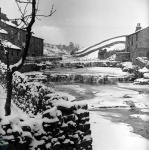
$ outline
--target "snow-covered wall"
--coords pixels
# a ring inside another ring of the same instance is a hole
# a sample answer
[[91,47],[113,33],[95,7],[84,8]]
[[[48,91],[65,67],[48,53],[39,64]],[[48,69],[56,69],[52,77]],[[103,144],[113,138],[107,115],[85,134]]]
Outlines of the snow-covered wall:
[[29,82],[25,75],[18,72],[16,72],[13,77],[13,83],[14,87],[13,94],[13,102],[21,109],[26,113],[16,115],[4,116],[0,116],[0,149],[15,150],[50,150],[48,149],[55,150],[81,150],[83,149],[88,150],[92,150],[92,142],[90,126],[89,119],[89,113],[87,105],[79,102],[72,102],[67,96],[63,96],[55,94],[55,92],[52,88],[48,88],[41,84],[42,83]]
[[149,52],[149,27],[142,29],[137,31],[137,32],[131,34],[126,37],[126,49],[129,53],[130,51],[130,55],[131,61],[134,63],[132,64],[136,64],[136,62],[135,62],[137,57],[147,57],[147,55]]
[[127,62],[131,61],[130,60],[130,53],[128,52],[117,52],[116,55],[116,61]]
[[27,149],[34,150],[50,150],[48,149],[57,150],[66,150],[70,149],[75,150],[82,150],[80,149],[92,150],[92,142],[90,126],[89,119],[89,113],[87,110],[87,105],[76,103],[71,102],[69,105],[64,103],[57,103],[56,106],[46,111],[41,115],[36,116],[32,117],[29,117],[25,115],[13,115],[2,117],[0,119],[0,149],[8,148],[8,150],[23,150]]
[[85,67],[119,67],[120,66],[120,62],[118,61],[106,61],[92,60],[94,61],[90,60],[89,61],[79,60],[81,61],[76,61],[69,63],[71,62],[62,62],[60,63],[60,67],[69,68],[77,67],[79,65],[83,65]]

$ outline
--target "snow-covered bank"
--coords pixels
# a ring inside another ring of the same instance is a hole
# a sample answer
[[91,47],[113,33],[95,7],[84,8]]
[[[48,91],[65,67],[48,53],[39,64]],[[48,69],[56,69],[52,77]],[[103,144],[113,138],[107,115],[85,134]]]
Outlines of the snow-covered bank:
[[5,100],[6,96],[3,88],[0,84],[0,115],[2,115],[3,116],[5,112],[4,111]]
[[145,121],[149,121],[149,116],[148,115],[144,115],[136,114],[135,115],[131,115],[131,117],[143,119],[141,120]]
[[141,91],[145,93],[149,93],[149,85],[135,85],[132,83],[126,83],[128,84],[122,83],[118,83],[118,86],[124,89],[124,88],[127,89],[133,90],[136,91],[141,92]]
[[132,129],[131,127],[125,124],[120,123],[118,124],[113,123],[108,120],[104,119],[103,117],[99,115],[99,112],[90,112],[90,120],[92,133],[93,139],[93,150],[148,150],[149,148],[149,140],[146,139],[140,136],[133,133],[131,133]]

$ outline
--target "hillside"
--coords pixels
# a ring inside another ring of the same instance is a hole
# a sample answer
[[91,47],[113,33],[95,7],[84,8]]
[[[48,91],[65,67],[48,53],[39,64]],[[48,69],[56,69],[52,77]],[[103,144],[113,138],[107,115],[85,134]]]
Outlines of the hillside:
[[98,54],[99,50],[101,52],[105,50],[107,50],[105,51],[112,54],[115,51],[120,51],[125,50],[125,36],[119,36],[117,37],[111,38],[100,42],[92,46],[81,49],[75,53],[75,56],[78,57],[89,58],[93,59],[98,58]]
[[44,51],[43,52],[44,56],[61,56],[67,54],[69,53],[67,51],[63,49],[59,49],[57,45],[46,43],[44,43]]

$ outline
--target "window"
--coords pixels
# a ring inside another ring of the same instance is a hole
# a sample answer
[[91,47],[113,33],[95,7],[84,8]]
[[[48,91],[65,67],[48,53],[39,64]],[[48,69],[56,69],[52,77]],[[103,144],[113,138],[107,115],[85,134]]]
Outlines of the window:
[[17,38],[18,36],[18,41],[20,41],[21,37],[20,31],[19,33],[18,31]]
[[133,36],[132,39],[131,43],[133,46]]
[[12,57],[13,55],[13,50],[11,53]]
[[14,33],[12,29],[11,32],[11,38],[14,38]]
[[17,56],[19,56],[19,52],[17,52]]
[[136,41],[138,41],[138,33],[136,33]]

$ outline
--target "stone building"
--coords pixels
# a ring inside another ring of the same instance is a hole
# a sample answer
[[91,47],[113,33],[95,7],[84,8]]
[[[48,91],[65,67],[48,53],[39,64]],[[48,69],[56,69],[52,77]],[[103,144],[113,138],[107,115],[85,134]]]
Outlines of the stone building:
[[[18,62],[19,59],[21,55],[22,50],[21,52],[21,48],[20,48],[16,46],[10,42],[6,41],[4,41],[3,43],[4,45],[4,49],[1,45],[0,48],[0,61],[4,62],[5,63],[6,63],[6,59],[5,50],[9,52],[9,59],[10,63],[14,63]],[[1,42],[2,42],[1,38],[0,41]]]
[[[25,42],[26,36],[26,31],[24,29],[20,29],[16,24],[17,24],[17,22],[13,22],[9,21],[6,15],[1,13],[1,7],[0,10],[0,32],[1,30],[0,35],[0,39],[9,41],[9,42],[18,47],[19,47],[21,50]],[[32,36],[31,38],[31,42],[30,44],[28,56],[43,56],[43,39],[38,37]],[[7,33],[2,33],[2,31],[4,31]]]
[[149,27],[142,29],[139,23],[138,22],[136,29],[137,30],[133,33],[127,36],[126,37],[126,51],[130,53],[130,59],[133,63],[134,65],[136,62],[136,58],[139,57],[147,57],[147,54],[149,54]]
[[5,48],[5,50],[9,52],[9,57],[10,63],[16,63],[19,59],[21,55],[21,51],[22,52],[20,47],[17,46],[8,41],[7,40],[8,36],[8,32],[6,30],[2,29],[0,29],[0,46],[2,42],[2,45],[3,43],[4,48],[1,46],[0,47],[0,60],[6,63],[6,57],[4,49]]

